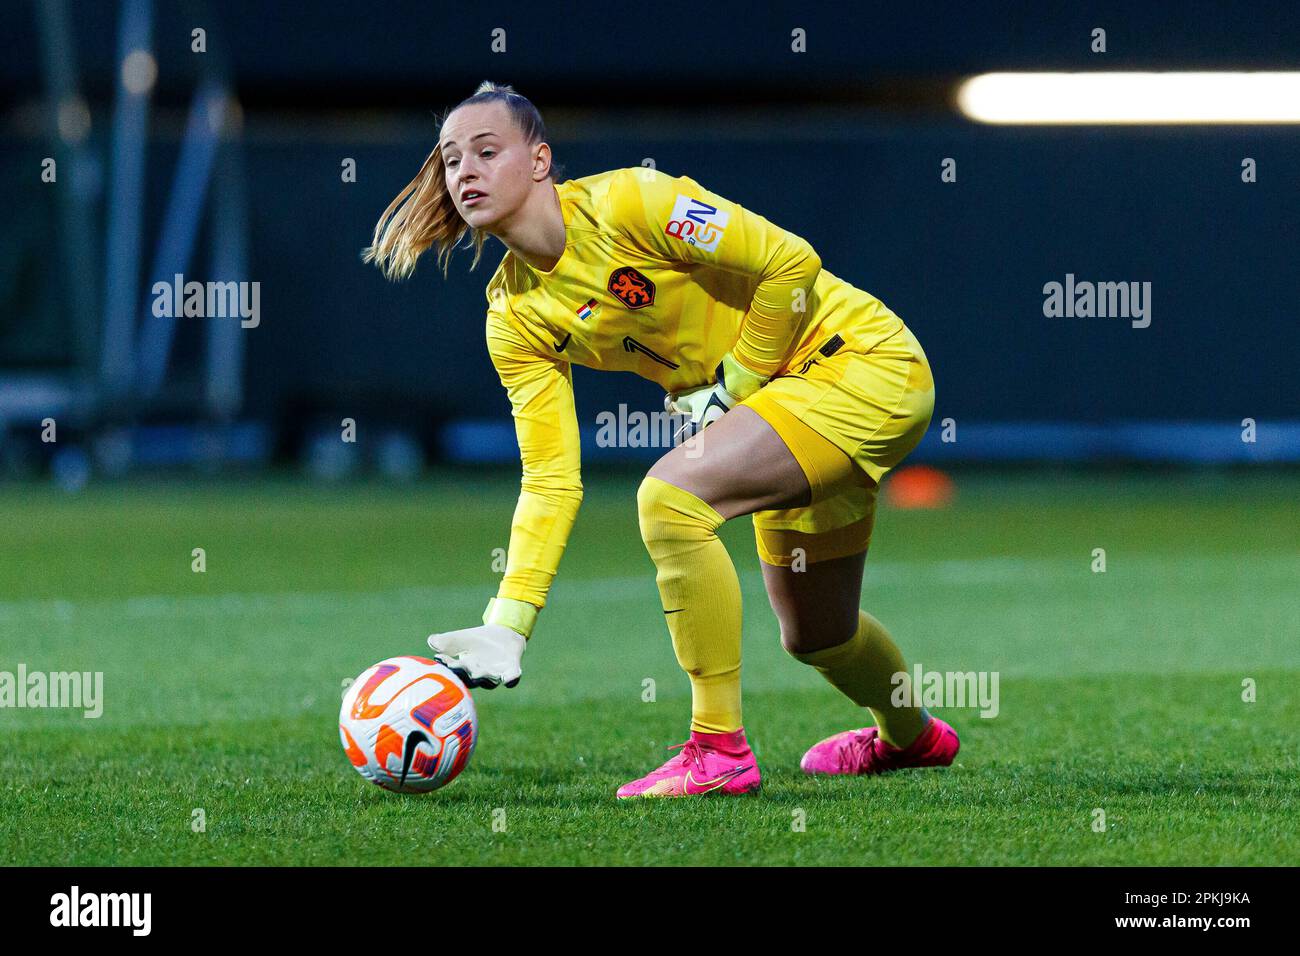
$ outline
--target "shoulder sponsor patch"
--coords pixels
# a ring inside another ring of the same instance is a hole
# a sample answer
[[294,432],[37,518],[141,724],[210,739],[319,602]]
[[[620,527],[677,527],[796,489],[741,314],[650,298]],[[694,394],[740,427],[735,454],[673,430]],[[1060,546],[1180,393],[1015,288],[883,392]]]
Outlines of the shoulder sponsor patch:
[[723,236],[729,221],[729,213],[699,199],[679,194],[676,198],[671,216],[665,228],[666,234],[708,252],[715,251]]

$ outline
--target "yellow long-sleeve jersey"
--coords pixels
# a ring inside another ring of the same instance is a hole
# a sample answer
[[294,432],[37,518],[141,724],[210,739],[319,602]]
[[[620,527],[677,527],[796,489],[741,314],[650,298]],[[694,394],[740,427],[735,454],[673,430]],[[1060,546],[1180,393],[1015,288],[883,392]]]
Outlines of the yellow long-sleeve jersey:
[[579,434],[570,365],[633,372],[673,392],[714,382],[714,369],[729,350],[744,367],[765,376],[793,372],[828,343],[864,352],[900,329],[902,321],[879,300],[828,273],[808,242],[684,177],[672,177],[650,168],[625,168],[555,185],[566,227],[566,249],[552,270],[543,273],[507,252],[488,285],[487,342],[491,358],[510,399],[523,466],[521,492],[513,518],[506,572],[497,595],[543,607],[582,498]]

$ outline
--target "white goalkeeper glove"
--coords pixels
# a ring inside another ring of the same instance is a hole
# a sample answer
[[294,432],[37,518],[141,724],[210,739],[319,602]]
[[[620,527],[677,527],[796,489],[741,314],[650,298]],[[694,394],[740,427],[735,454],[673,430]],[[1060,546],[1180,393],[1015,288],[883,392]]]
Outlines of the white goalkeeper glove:
[[674,437],[677,442],[693,437],[736,405],[757,391],[769,379],[747,369],[729,353],[722,360],[716,383],[677,393],[669,393],[665,398],[665,411],[686,418],[685,422]]
[[503,598],[492,598],[484,614],[484,625],[431,635],[427,640],[436,660],[457,674],[469,687],[491,689],[503,684],[508,687],[516,687],[521,677],[521,658],[537,614],[537,608],[526,602]]

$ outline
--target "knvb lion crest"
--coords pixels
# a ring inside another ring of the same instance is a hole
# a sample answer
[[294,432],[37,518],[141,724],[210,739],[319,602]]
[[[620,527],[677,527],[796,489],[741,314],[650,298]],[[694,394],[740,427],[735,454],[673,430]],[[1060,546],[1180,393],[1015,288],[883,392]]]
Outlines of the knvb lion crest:
[[635,310],[651,305],[654,301],[655,289],[654,283],[634,268],[625,266],[616,269],[610,274],[607,286],[608,290],[622,302],[628,309]]

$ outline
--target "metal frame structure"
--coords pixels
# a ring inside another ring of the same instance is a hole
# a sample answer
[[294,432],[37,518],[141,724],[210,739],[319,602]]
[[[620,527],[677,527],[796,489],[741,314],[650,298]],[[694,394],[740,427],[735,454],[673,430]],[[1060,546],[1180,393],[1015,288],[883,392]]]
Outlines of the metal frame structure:
[[[238,109],[221,56],[208,52],[202,61],[204,71],[192,98],[160,230],[146,264],[144,225],[150,137],[150,102],[157,71],[152,47],[154,0],[121,0],[115,59],[116,78],[109,142],[102,242],[97,243],[93,175],[99,160],[89,144],[89,109],[80,91],[74,31],[66,0],[36,0],[46,86],[46,114],[62,188],[58,190],[60,250],[64,273],[59,292],[74,321],[74,359],[63,372],[0,375],[0,429],[55,416],[90,429],[131,426],[161,407],[219,427],[233,422],[242,406],[245,338],[238,322],[213,321],[205,328],[200,387],[168,380],[178,319],[153,315],[151,288],[190,268],[207,212],[209,260],[206,281],[248,280],[248,224]],[[97,247],[103,249],[102,270],[98,265]]]

